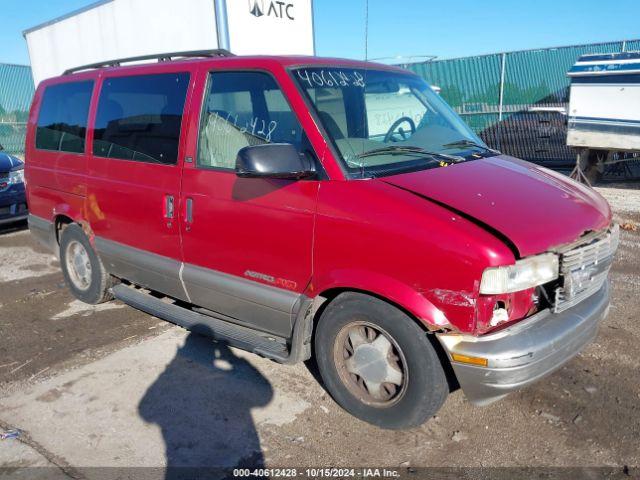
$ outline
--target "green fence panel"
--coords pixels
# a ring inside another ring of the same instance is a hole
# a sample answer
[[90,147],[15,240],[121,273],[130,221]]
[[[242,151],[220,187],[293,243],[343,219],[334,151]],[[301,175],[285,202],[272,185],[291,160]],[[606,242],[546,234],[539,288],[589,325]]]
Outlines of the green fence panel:
[[627,51],[640,51],[640,40],[631,40],[626,42],[625,49]]
[[500,72],[500,55],[486,55],[488,56],[471,57],[407,65],[408,68],[424,78],[430,84],[441,88],[441,95],[447,102],[459,112],[482,113],[489,107],[493,108],[498,104],[499,98]]
[[[511,52],[489,55],[432,61],[403,65],[421,76],[432,85],[440,87],[442,96],[489,145],[511,155],[541,163],[552,163],[558,166],[571,165],[575,160],[575,154],[566,145],[566,118],[562,111],[568,107],[570,81],[566,73],[581,55],[592,53],[613,53],[622,51],[623,41]],[[640,50],[640,40],[627,40],[624,45],[626,51]],[[504,61],[504,84],[502,81]]]
[[622,42],[609,43],[516,52],[510,52],[506,54],[505,80],[504,89],[504,111],[521,111],[520,106],[529,106],[533,104],[558,105],[568,102],[569,79],[566,74],[571,67],[581,55],[592,53],[610,53],[621,52]]
[[0,145],[9,153],[20,156],[24,156],[24,149],[27,117],[34,92],[34,86],[30,67],[10,64],[0,64]]

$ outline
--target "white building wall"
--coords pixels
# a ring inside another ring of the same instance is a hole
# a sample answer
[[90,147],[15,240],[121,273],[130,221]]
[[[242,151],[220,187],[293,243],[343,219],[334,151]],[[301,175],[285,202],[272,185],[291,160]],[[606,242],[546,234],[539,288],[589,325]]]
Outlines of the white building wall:
[[[150,54],[219,48],[214,0],[105,0],[101,3],[25,32],[36,86],[43,79],[62,74],[66,69],[107,60]],[[312,0],[226,0],[230,49],[235,54],[314,54]]]
[[172,0],[114,0],[26,34],[35,84],[46,78],[59,75],[68,68],[111,59],[163,52],[217,48],[217,38],[214,9],[212,0],[189,0],[183,3]]
[[[311,0],[285,0],[281,1],[261,0],[226,0],[227,8],[230,48],[233,53],[240,55],[258,54],[265,55],[273,54],[290,55],[314,55],[313,10]],[[258,17],[250,11],[263,14]]]

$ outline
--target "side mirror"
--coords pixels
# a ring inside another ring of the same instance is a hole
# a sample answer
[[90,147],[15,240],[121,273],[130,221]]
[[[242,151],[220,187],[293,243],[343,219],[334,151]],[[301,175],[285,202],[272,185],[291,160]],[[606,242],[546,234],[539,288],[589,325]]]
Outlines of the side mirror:
[[306,178],[315,175],[315,170],[308,156],[299,154],[293,145],[285,143],[268,143],[259,145],[243,147],[238,153],[236,161],[236,173],[238,177],[253,178],[297,179]]

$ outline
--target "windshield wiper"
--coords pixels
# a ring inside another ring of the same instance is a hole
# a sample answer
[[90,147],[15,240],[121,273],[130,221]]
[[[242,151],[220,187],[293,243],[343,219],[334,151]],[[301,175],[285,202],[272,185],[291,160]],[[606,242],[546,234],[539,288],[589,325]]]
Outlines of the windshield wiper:
[[457,141],[451,142],[443,145],[443,147],[464,147],[466,146],[471,147],[475,147],[486,151],[496,155],[500,155],[501,153],[500,151],[493,149],[468,139],[462,139]]
[[411,146],[388,146],[371,150],[359,154],[354,158],[364,158],[374,156],[387,154],[391,155],[400,154],[413,154],[430,156],[436,159],[444,160],[448,162],[457,163],[466,161],[463,157],[425,150],[419,147]]

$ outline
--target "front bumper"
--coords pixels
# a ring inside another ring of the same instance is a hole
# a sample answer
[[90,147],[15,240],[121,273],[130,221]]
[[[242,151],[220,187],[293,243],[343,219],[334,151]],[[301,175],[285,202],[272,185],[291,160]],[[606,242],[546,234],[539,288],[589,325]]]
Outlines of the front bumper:
[[0,225],[27,219],[28,212],[24,187],[20,185],[11,187],[7,190],[0,192]]
[[512,326],[499,331],[478,337],[450,334],[438,334],[438,339],[448,353],[450,360],[452,354],[484,358],[488,360],[487,367],[478,366],[451,361],[457,380],[470,402],[479,405],[485,405],[500,399],[512,391],[519,389],[532,383],[562,366],[579,352],[596,337],[599,321],[607,315],[609,308],[610,295],[608,281],[598,292],[573,307],[559,313],[553,313],[549,310],[542,311]]

